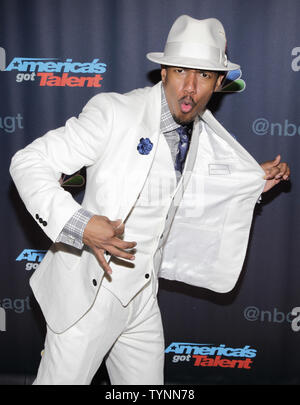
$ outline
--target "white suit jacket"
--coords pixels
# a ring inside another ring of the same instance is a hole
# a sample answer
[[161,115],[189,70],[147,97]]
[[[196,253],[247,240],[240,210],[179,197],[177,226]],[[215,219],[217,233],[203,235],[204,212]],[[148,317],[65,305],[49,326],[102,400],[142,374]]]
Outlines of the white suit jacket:
[[[86,189],[82,207],[99,215],[104,215],[111,219],[125,219],[135,202],[146,180],[154,155],[158,137],[160,133],[161,87],[160,83],[151,88],[138,89],[126,94],[103,93],[91,98],[78,118],[73,117],[67,121],[65,126],[49,132],[15,154],[12,160],[10,171],[21,197],[30,213],[51,240],[55,241],[68,220],[81,206],[59,184],[60,173],[71,174],[86,166],[87,170]],[[202,117],[206,128],[205,136],[200,136],[195,166],[189,183],[191,188],[186,187],[182,205],[176,209],[173,225],[167,224],[169,235],[165,248],[165,255],[162,265],[162,277],[174,279],[224,292],[233,288],[243,264],[254,206],[264,186],[263,171],[257,163],[227,132],[213,117],[209,111],[205,111]],[[80,250],[61,244],[53,244],[30,280],[30,284],[43,312],[49,326],[56,332],[64,331],[80,319],[92,306],[103,276],[103,271],[92,252],[86,248]],[[136,148],[142,138],[149,138],[154,146],[149,154],[141,155]],[[199,203],[192,205],[195,187],[208,198],[201,198]],[[206,255],[216,237],[218,248],[214,248]],[[178,249],[178,245],[187,247],[187,251]]]

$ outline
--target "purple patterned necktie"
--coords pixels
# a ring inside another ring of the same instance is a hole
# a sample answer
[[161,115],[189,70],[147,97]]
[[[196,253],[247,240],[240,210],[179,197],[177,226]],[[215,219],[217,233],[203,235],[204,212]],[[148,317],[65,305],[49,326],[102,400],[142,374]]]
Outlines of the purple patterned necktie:
[[176,170],[181,172],[182,173],[186,156],[189,147],[190,135],[192,129],[188,126],[180,126],[180,127],[176,129],[176,131],[179,135],[180,138],[178,146],[178,151],[176,156],[175,167]]

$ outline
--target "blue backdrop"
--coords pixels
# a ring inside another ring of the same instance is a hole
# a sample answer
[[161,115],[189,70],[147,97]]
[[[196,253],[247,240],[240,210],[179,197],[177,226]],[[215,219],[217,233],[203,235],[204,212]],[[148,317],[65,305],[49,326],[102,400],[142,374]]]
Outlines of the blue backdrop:
[[[174,282],[161,280],[159,298],[165,328],[166,354],[165,380],[169,384],[300,384],[300,363],[297,358],[300,328],[299,221],[298,204],[300,193],[297,175],[299,168],[298,149],[300,140],[299,92],[300,88],[300,43],[299,26],[300,4],[299,0],[184,0],[0,0],[0,90],[1,189],[0,352],[0,384],[30,383],[38,368],[45,332],[43,319],[27,282],[51,243],[28,214],[9,176],[8,169],[12,154],[50,129],[63,125],[66,119],[79,113],[88,99],[97,93],[111,91],[123,92],[150,85],[159,80],[158,67],[145,58],[147,52],[162,51],[169,30],[174,20],[183,13],[198,18],[216,17],[221,20],[227,33],[229,59],[242,65],[242,78],[247,85],[243,91],[217,94],[209,105],[215,115],[237,140],[260,162],[272,159],[279,153],[292,169],[292,182],[279,185],[265,196],[255,213],[248,252],[242,274],[235,289],[227,294],[220,294]],[[102,367],[94,379],[94,384],[108,381]],[[71,188],[75,198],[82,198],[83,187]]]

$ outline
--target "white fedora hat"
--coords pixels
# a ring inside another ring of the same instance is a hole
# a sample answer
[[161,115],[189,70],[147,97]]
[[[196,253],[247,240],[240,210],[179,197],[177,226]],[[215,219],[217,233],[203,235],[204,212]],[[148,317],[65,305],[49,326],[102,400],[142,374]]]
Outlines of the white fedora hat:
[[164,52],[147,53],[147,58],[153,62],[163,65],[219,71],[229,71],[239,69],[240,66],[229,61],[225,53],[226,47],[226,38],[223,26],[219,20],[212,18],[202,20],[198,20],[186,15],[182,15],[176,19],[169,33],[165,47]]

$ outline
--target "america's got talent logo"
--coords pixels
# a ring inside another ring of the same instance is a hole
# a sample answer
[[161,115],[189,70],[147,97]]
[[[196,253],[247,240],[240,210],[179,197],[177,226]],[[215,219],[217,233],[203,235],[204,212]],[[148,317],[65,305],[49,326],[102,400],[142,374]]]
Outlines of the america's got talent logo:
[[208,343],[203,344],[195,343],[173,342],[165,349],[165,353],[171,354],[173,364],[174,363],[178,363],[187,362],[197,367],[211,367],[213,368],[218,367],[236,369],[246,369],[248,370],[252,368],[253,362],[257,354],[257,350],[247,345],[243,347],[234,348],[222,344],[216,345]]
[[37,81],[40,86],[57,87],[101,87],[101,82],[103,78],[102,74],[106,72],[107,66],[105,63],[100,62],[98,58],[94,58],[92,61],[84,62],[73,61],[70,57],[60,61],[58,58],[43,58],[21,57],[14,57],[12,61],[6,67],[6,53],[5,49],[0,47],[0,71],[12,72],[16,72],[16,80],[18,83],[25,82],[32,82]]

